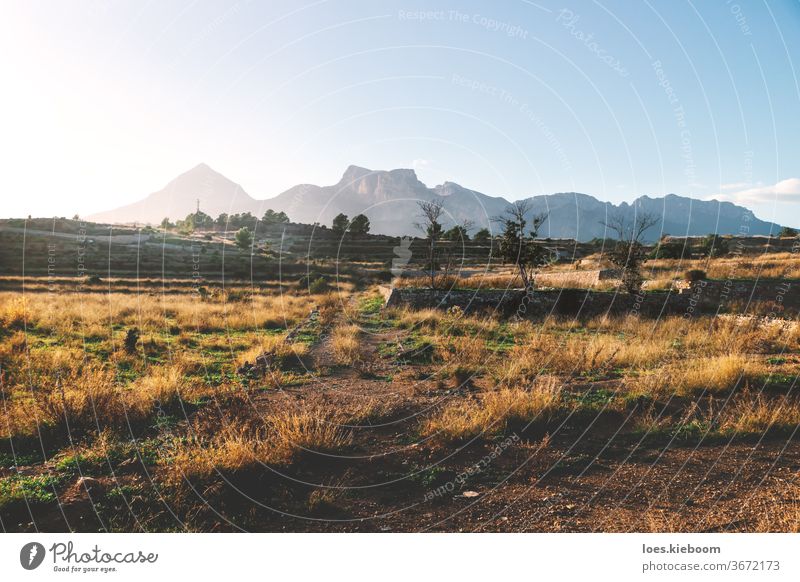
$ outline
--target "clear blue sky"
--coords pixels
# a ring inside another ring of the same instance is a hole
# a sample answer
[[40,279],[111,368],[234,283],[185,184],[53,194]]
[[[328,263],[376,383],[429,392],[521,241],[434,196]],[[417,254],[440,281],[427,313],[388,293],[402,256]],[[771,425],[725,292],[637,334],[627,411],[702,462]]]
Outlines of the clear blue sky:
[[412,167],[429,186],[448,179],[489,194],[515,198],[561,191],[582,191],[615,202],[671,192],[703,198],[723,198],[746,204],[763,218],[800,226],[800,62],[800,5],[796,2],[671,1],[535,2],[402,1],[134,2],[20,2],[0,2],[0,71],[5,82],[0,101],[3,215],[88,213],[136,200],[202,160],[238,183],[257,199],[272,196],[297,183],[334,184],[349,163],[376,169]]

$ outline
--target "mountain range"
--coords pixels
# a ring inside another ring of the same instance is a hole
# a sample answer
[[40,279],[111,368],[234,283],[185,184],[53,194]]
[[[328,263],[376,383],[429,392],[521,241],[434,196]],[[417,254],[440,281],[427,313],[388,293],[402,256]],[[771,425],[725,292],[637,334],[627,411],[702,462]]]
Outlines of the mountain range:
[[[443,226],[447,227],[469,220],[477,228],[498,228],[492,219],[501,215],[510,203],[506,198],[486,195],[449,181],[431,188],[420,181],[413,169],[377,171],[350,165],[337,184],[326,186],[307,184],[297,185],[272,198],[261,200],[253,198],[239,185],[203,163],[177,177],[160,190],[135,203],[87,217],[95,222],[157,224],[165,217],[175,220],[194,212],[198,205],[203,212],[215,217],[224,212],[229,214],[247,212],[261,217],[266,209],[285,212],[293,222],[329,224],[340,211],[352,217],[362,212],[369,217],[372,233],[398,236],[421,234],[416,224],[419,220],[418,201],[441,200],[444,210]],[[631,203],[611,204],[582,193],[566,192],[535,196],[530,199],[533,212],[548,212],[548,218],[540,231],[541,237],[572,238],[582,241],[610,235],[601,222],[618,212],[632,218],[635,212],[646,211],[657,215],[661,221],[646,233],[645,238],[655,240],[663,234],[697,236],[711,233],[738,234],[744,226],[751,235],[777,233],[779,225],[757,219],[749,209],[727,202],[700,200],[672,194],[662,197],[641,196]]]

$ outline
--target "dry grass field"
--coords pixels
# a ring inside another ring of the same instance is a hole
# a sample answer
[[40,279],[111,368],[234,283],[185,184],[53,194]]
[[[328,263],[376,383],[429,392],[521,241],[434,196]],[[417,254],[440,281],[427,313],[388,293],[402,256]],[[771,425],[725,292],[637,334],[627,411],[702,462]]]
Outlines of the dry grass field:
[[[622,316],[514,318],[432,309],[386,308],[370,282],[346,283],[312,295],[304,285],[281,281],[196,287],[187,281],[112,280],[80,288],[72,281],[6,277],[0,283],[0,521],[5,531],[800,531],[800,449],[796,437],[800,416],[796,386],[800,365],[800,328],[705,314],[653,318]],[[711,277],[797,277],[798,263],[791,255],[744,260],[648,262],[654,279],[671,279],[693,266],[706,269]],[[497,286],[510,275],[488,273]]]

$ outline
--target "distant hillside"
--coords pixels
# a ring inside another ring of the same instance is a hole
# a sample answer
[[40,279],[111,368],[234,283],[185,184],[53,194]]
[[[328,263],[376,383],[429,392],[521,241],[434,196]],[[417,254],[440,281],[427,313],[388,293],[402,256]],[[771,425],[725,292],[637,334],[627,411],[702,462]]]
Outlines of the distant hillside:
[[195,211],[199,200],[202,211],[214,217],[222,213],[238,213],[249,211],[255,214],[259,213],[262,203],[249,196],[240,185],[235,183],[205,164],[201,164],[175,178],[162,189],[137,202],[108,211],[91,215],[86,218],[94,222],[109,223],[120,223],[159,224],[165,216],[175,220]]
[[[419,220],[417,202],[421,200],[440,200],[444,205],[446,227],[469,219],[476,228],[498,228],[492,219],[502,214],[510,202],[504,198],[490,196],[449,182],[430,188],[420,181],[412,169],[374,171],[356,166],[349,166],[337,184],[326,186],[303,184],[295,186],[273,198],[258,200],[251,197],[238,185],[202,163],[178,177],[161,190],[134,204],[90,216],[90,220],[117,223],[157,223],[166,216],[173,220],[184,217],[195,210],[198,198],[203,211],[211,215],[250,212],[260,217],[267,208],[286,212],[293,222],[331,224],[333,217],[342,212],[351,217],[362,212],[371,219],[372,232],[396,236],[420,234],[414,224]],[[635,212],[648,211],[660,217],[661,221],[646,233],[647,240],[654,240],[665,234],[680,236],[704,235],[710,233],[739,234],[744,226],[750,235],[778,233],[780,226],[757,219],[749,209],[726,202],[698,200],[673,194],[656,198],[642,196],[630,203],[615,204],[600,201],[590,195],[571,192],[536,196],[531,198],[535,212],[547,212],[549,217],[541,232],[542,237],[572,238],[582,241],[609,236],[601,222],[614,213],[621,212],[632,218]]]

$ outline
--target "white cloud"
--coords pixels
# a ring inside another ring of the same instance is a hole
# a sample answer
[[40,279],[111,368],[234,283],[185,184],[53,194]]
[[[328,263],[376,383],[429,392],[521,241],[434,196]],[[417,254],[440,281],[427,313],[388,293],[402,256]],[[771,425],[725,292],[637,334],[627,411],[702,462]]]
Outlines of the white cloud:
[[740,190],[744,189],[748,187],[752,187],[752,183],[748,182],[736,182],[732,183],[720,184],[720,189],[723,191],[736,190]]
[[725,184],[721,186],[721,191],[734,190],[727,192],[718,194],[719,199],[742,204],[752,203],[777,202],[800,202],[800,178],[790,178],[785,180],[780,181],[773,185],[758,185],[753,187],[737,190],[735,189],[742,186],[739,184]]
[[425,159],[414,159],[411,164],[412,169],[416,171],[424,168],[429,165],[429,161]]

